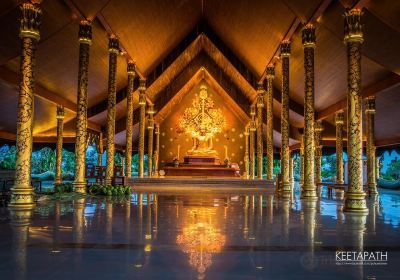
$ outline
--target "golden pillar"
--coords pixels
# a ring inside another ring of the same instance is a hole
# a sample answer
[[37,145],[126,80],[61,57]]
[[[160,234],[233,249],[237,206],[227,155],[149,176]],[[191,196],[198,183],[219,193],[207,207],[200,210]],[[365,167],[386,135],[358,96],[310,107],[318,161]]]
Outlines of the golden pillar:
[[268,65],[267,70],[266,76],[267,84],[267,106],[266,111],[267,119],[266,138],[267,160],[267,180],[273,180],[273,81],[275,74],[275,69],[274,65]]
[[249,149],[249,169],[250,167],[249,178],[254,180],[255,176],[255,146],[254,148],[255,140],[256,125],[255,116],[255,109],[254,105],[252,105],[250,115],[251,115],[251,119],[249,127],[249,142],[250,140]]
[[40,38],[39,29],[42,14],[40,8],[36,5],[25,3],[21,5],[22,15],[20,22],[20,35],[22,46],[22,51],[20,65],[20,81],[18,99],[17,132],[16,147],[17,145],[15,175],[15,184],[12,190],[11,200],[9,206],[16,208],[32,208],[34,204],[33,197],[34,190],[31,186],[31,159],[33,139],[32,137],[33,125],[34,95],[34,71],[37,43]]
[[139,91],[139,104],[140,108],[139,129],[139,174],[138,174],[141,179],[144,175],[144,155],[145,135],[145,127],[146,111],[145,113],[146,107],[146,97],[145,93],[146,87],[146,80],[142,79],[140,80]]
[[109,186],[112,182],[112,179],[114,175],[114,165],[115,143],[115,127],[116,105],[116,85],[117,63],[117,56],[119,52],[119,40],[112,34],[109,39],[109,67],[108,90],[107,115],[107,142],[106,151],[107,149],[106,158],[106,171],[105,184]]
[[152,177],[153,165],[153,141],[154,123],[154,119],[153,117],[155,112],[154,109],[154,105],[149,105],[148,114],[148,122],[147,126],[148,132],[148,176],[151,177]]
[[263,118],[264,96],[264,92],[263,85],[259,83],[257,93],[257,104],[256,102],[257,110],[257,163],[257,178],[262,180],[263,166]]
[[289,173],[290,183],[293,184],[294,182],[294,160],[291,156],[290,158],[289,163]]
[[345,11],[345,40],[347,47],[348,69],[347,109],[348,133],[348,165],[349,183],[345,200],[344,211],[353,212],[367,212],[368,210],[366,206],[365,193],[363,189],[362,162],[362,108],[361,85],[361,46],[363,41],[363,37],[361,21],[361,10],[355,9]]
[[322,149],[322,145],[321,141],[323,128],[321,119],[315,122],[315,128],[314,126],[315,134],[315,183],[317,184],[321,183],[321,169]]
[[304,51],[304,60],[305,82],[304,112],[304,179],[304,183],[302,188],[301,197],[305,199],[317,199],[316,190],[316,186],[314,180],[314,127],[314,117],[315,113],[314,106],[314,51],[316,44],[315,26],[308,24],[302,31],[302,40]]
[[87,97],[88,77],[89,53],[92,37],[92,28],[90,22],[86,21],[81,21],[79,28],[79,57],[78,80],[77,106],[76,127],[75,157],[75,170],[74,187],[76,192],[86,193],[85,165],[86,151],[87,127]]
[[336,127],[336,183],[339,184],[344,184],[344,180],[343,159],[343,133],[344,115],[343,111],[341,111],[336,113],[335,119]]
[[289,68],[290,46],[290,41],[283,41],[281,44],[282,75],[282,98],[281,105],[282,103],[281,118],[281,163],[282,185],[282,197],[286,198],[290,198],[291,194],[291,187],[289,179],[289,160],[290,156],[289,147]]
[[376,179],[377,181],[380,177],[380,161],[378,157],[376,157],[375,162],[375,166],[376,170],[375,173]]
[[155,138],[155,142],[154,159],[154,175],[155,177],[159,177],[159,157],[160,139],[160,128],[159,124],[155,124],[155,132],[154,130]]
[[301,136],[300,149],[300,185],[303,186],[304,182],[304,135]]
[[131,177],[132,155],[132,147],[133,125],[133,96],[134,88],[135,68],[135,64],[131,61],[129,61],[127,67],[128,80],[127,95],[127,105],[126,128],[126,146],[125,153],[126,161],[125,176]]
[[57,132],[56,153],[56,166],[55,183],[59,185],[62,181],[62,158],[63,138],[63,122],[65,113],[64,111],[64,107],[58,104],[57,109],[57,116],[56,114],[57,122]]
[[367,176],[368,180],[367,184],[367,188],[370,195],[374,195],[378,193],[377,191],[376,176],[376,169],[375,140],[375,127],[374,123],[375,109],[375,97],[370,97],[366,99],[365,113],[366,115],[366,127],[367,143],[366,147],[367,159]]
[[249,173],[250,175],[249,168],[249,133],[250,135],[249,129],[249,125],[246,125],[244,133],[245,141],[245,149],[244,160],[245,170],[243,176],[245,179],[249,179]]
[[103,147],[103,139],[101,131],[99,135],[98,150],[98,155],[97,164],[98,166],[102,166]]

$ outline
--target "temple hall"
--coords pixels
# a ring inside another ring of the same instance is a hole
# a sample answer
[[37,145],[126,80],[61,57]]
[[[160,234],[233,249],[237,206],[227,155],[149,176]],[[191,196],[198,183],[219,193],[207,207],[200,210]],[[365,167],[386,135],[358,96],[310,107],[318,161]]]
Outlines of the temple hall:
[[324,279],[400,279],[400,0],[0,0],[0,279],[86,279]]

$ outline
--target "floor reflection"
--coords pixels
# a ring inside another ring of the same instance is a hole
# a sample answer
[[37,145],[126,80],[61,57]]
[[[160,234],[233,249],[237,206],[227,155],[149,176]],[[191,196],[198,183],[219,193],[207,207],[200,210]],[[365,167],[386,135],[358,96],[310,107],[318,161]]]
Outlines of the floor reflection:
[[217,209],[213,207],[191,207],[185,210],[185,215],[183,219],[182,233],[177,236],[176,241],[178,245],[182,248],[183,252],[188,253],[190,265],[196,269],[198,273],[198,279],[204,279],[204,274],[206,270],[212,263],[212,255],[220,252],[225,243],[225,235],[221,234],[219,226],[222,222],[217,220],[218,216],[216,215]]
[[[6,279],[108,279],[243,279],[289,278],[294,279],[315,278],[334,279],[365,279],[387,275],[400,276],[400,270],[396,264],[400,259],[399,217],[397,213],[400,205],[399,194],[392,192],[384,192],[368,200],[369,214],[359,215],[343,213],[343,197],[341,193],[329,195],[322,189],[319,201],[304,201],[299,199],[299,192],[295,189],[293,198],[289,200],[278,199],[272,192],[242,193],[135,193],[128,197],[115,199],[86,197],[69,201],[50,201],[37,205],[35,210],[11,211],[0,220],[0,275]],[[348,266],[335,263],[335,251],[349,251],[364,252],[378,250],[388,251],[389,261],[386,266],[373,266],[362,263]]]

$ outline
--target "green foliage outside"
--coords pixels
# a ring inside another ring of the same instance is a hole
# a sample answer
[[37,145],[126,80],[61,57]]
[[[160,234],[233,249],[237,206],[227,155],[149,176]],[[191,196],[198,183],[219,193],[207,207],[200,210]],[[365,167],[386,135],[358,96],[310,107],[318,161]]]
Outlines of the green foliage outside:
[[131,191],[131,187],[127,186],[121,186],[103,185],[93,185],[88,188],[88,193],[91,194],[95,195],[114,196],[119,196],[130,195]]
[[2,145],[4,146],[0,147],[0,169],[4,169],[8,170],[15,169],[16,159],[16,146]]
[[321,177],[323,181],[333,182],[336,181],[336,154],[333,154],[329,156],[323,156],[321,160]]
[[[391,160],[385,172],[380,172],[381,174],[381,178],[387,180],[392,181],[399,180],[400,178],[400,161],[396,156],[396,158]],[[383,155],[381,161],[384,161],[384,157]],[[382,163],[381,165],[381,170],[382,168]]]
[[71,183],[63,183],[59,184],[55,184],[55,192],[58,193],[69,193],[74,191],[73,184]]

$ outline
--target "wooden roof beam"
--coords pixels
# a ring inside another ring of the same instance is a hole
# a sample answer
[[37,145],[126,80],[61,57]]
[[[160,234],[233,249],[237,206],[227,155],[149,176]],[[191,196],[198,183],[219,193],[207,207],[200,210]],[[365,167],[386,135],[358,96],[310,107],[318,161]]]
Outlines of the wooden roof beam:
[[[44,100],[52,103],[56,105],[62,105],[66,109],[75,114],[76,114],[76,104],[52,91],[49,90],[37,83],[36,82],[35,87],[34,95]],[[19,86],[20,79],[18,74],[9,69],[4,66],[0,66],[0,78],[7,83],[15,86]],[[88,127],[96,131],[100,131],[101,127],[94,123],[88,121]]]
[[[372,96],[375,96],[392,88],[400,85],[400,76],[394,73],[390,73],[387,77],[371,85],[364,88],[361,93],[362,97],[365,98]],[[328,107],[321,111],[317,112],[316,117],[317,120],[323,120],[341,110],[345,110],[347,107],[347,97],[343,99]]]
[[[313,23],[317,21],[322,15],[328,7],[332,2],[332,0],[323,0],[310,17],[307,22],[305,19],[300,19],[296,14],[295,18],[289,28],[282,40],[291,40],[295,33],[297,29],[301,27],[302,23],[304,25],[308,23]],[[271,64],[275,64],[275,60],[280,56],[280,43],[277,47],[275,52],[266,65],[266,67]],[[266,76],[266,70],[262,75],[259,80],[261,82]]]

